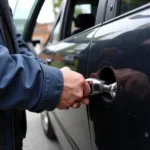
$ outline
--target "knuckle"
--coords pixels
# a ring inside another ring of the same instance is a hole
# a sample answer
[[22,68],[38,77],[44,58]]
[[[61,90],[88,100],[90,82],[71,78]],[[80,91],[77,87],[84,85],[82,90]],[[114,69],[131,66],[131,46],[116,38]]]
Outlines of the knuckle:
[[84,77],[81,75],[79,75],[79,81],[82,85],[84,82]]
[[83,96],[82,93],[78,93],[77,98],[78,100],[82,99]]
[[79,108],[81,104],[79,103],[74,103],[76,104],[72,105],[72,108],[77,109],[75,108]]
[[78,75],[79,79],[83,79],[83,75],[79,74]]

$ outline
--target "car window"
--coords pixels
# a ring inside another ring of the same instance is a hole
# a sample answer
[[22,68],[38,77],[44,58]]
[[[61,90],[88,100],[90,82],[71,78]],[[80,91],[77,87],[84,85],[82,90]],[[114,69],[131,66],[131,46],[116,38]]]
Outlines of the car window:
[[139,7],[150,2],[149,0],[121,0],[120,3],[119,7],[118,11],[119,9],[118,15],[120,15],[130,11]]
[[73,17],[75,18],[72,20],[72,25],[71,30],[72,34],[76,29],[77,31],[78,27],[76,27],[76,22],[80,15],[81,17],[81,14],[91,14],[91,5],[89,4],[82,4],[78,5],[79,4],[75,5],[74,13]]
[[34,9],[36,4],[37,4],[38,0],[16,0],[18,1],[14,0],[9,0],[9,3],[12,8],[13,12],[13,16],[14,22],[16,26],[17,32],[21,33],[22,34],[24,30],[26,24],[28,20]]
[[17,0],[8,0],[9,4],[10,8],[11,6],[12,12],[14,12],[17,2]]
[[[50,39],[50,43],[56,43],[59,41],[69,37],[85,30],[95,25],[95,19],[96,17],[99,0],[78,0],[67,0],[68,4],[67,7],[63,8],[57,21],[54,28],[53,29],[52,34]],[[63,9],[65,9],[65,13],[63,13]]]
[[87,0],[83,1],[84,0],[77,0],[74,4],[73,8],[73,12],[71,17],[69,18],[73,19],[70,21],[72,22],[71,25],[71,35],[73,35],[85,30],[95,25],[96,11],[97,13],[98,0],[91,1]]
[[45,1],[39,13],[37,18],[36,23],[32,36],[32,41],[37,41],[40,43],[36,44],[37,49],[37,53],[39,53],[43,47],[47,42],[50,36],[51,36],[51,41],[54,43],[58,41],[59,39],[59,34],[60,22],[58,18],[57,23],[57,25],[56,23],[54,30],[53,27],[56,20],[55,21],[55,17],[56,19],[60,11],[60,6],[62,2],[62,0],[55,0],[51,1],[49,0],[45,0]]
[[51,1],[49,0],[45,0],[40,11],[36,20],[36,22],[34,30],[32,34],[32,41],[37,41],[36,45],[34,47],[38,55],[40,53],[44,46],[47,42],[49,38],[53,32],[53,42],[56,42],[58,40],[59,32],[59,28],[60,24],[58,21],[58,23],[52,33],[52,31],[54,25],[55,19],[58,15],[60,10],[60,5],[62,1],[63,0],[55,0]]
[[70,0],[72,1],[67,0],[68,4],[66,8],[65,9],[65,13],[60,15],[64,15],[60,17],[56,24],[54,30],[53,28],[53,33],[51,37],[51,41],[49,42],[55,43],[61,40],[69,37],[76,34],[81,32],[95,25],[95,20],[98,6],[99,0],[78,0]]
[[52,31],[53,26],[55,19],[55,15],[53,5],[51,1],[47,0],[45,0],[45,1],[39,13],[37,18],[36,23],[32,36],[32,41],[39,40],[42,45],[44,45],[47,41]]

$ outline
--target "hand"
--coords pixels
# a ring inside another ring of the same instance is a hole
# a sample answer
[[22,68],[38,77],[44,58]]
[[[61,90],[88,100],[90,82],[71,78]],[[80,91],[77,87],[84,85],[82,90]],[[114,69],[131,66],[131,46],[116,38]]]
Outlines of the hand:
[[77,108],[80,107],[81,103],[86,105],[90,103],[89,102],[88,96],[90,93],[90,87],[88,83],[87,83],[82,75],[76,72],[72,71],[67,67],[63,67],[65,68],[60,69],[63,75],[64,81],[64,85],[62,93],[60,102],[57,107],[59,109],[67,109],[71,107],[73,108]]

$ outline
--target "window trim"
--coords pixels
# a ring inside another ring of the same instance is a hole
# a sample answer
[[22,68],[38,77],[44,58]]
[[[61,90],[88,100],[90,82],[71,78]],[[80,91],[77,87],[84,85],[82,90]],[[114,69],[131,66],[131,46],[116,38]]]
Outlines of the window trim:
[[107,6],[108,0],[99,0],[99,2],[97,10],[96,18],[95,25],[97,25],[103,23],[105,19],[106,12],[107,8],[106,10]]
[[[123,18],[131,15],[146,9],[149,8],[150,8],[150,1],[149,3],[141,6],[137,8],[123,14],[122,15],[116,16],[117,14],[116,10],[117,12],[117,9],[116,9],[114,14],[115,14],[114,18],[113,16],[112,19],[108,20],[103,22],[103,25],[110,23]],[[119,0],[116,0],[118,1],[114,3],[116,4],[112,4],[116,7],[114,8],[117,8],[117,5]]]
[[[105,2],[103,5],[100,5],[101,0],[99,0],[97,9],[96,18],[97,20],[97,16],[98,18],[99,16],[101,21],[97,21],[97,24],[95,19],[95,24],[94,26],[83,31],[75,35],[66,36],[66,31],[68,28],[66,26],[66,22],[68,25],[68,17],[70,13],[67,12],[70,10],[70,3],[73,1],[69,0],[63,0],[62,8],[61,13],[57,19],[55,24],[52,30],[52,32],[50,36],[50,37],[46,43],[46,44],[51,43],[52,43],[53,35],[54,30],[57,25],[57,24],[60,18],[61,23],[60,27],[60,31],[61,29],[62,31],[60,34],[59,41],[58,39],[57,43],[54,44],[56,44],[61,41],[63,41],[73,36],[78,36],[78,35],[88,31],[96,28],[103,25],[102,24],[102,23],[105,16],[105,12],[104,14],[107,0],[102,1]],[[98,10],[100,9],[100,7],[103,13],[99,14],[99,11]],[[105,6],[104,8],[103,6],[104,6]]]
[[56,28],[59,22],[60,21],[61,21],[60,17],[61,19],[61,10],[57,18],[55,23],[54,24],[51,35],[49,37],[45,45],[50,42],[51,43],[52,43],[54,35],[55,28]]
[[[63,14],[64,16],[66,6],[67,0],[62,0],[62,2],[59,14],[58,15],[53,27],[52,32],[47,41],[45,45],[49,44],[47,43],[52,43],[53,39],[53,37],[54,31],[59,21],[60,21],[60,30],[62,30],[63,26]],[[58,42],[62,40],[62,34],[61,31],[58,39]]]
[[[74,3],[70,0],[68,0],[66,6],[64,14],[65,14],[64,17],[65,15],[63,22],[62,29],[64,29],[62,33],[62,35],[61,40],[68,39],[70,37],[75,36],[73,35],[67,36],[66,34],[66,30],[68,30],[68,27],[67,29],[66,24],[68,24],[68,17],[70,17],[70,13],[67,12],[71,9],[70,8],[71,3]],[[100,5],[101,0],[97,0],[100,1],[98,3],[97,12],[95,18],[95,25],[94,26],[83,31],[77,34],[75,35],[77,35],[84,32],[84,31],[88,31],[87,30],[95,28],[95,26],[101,24],[104,16],[106,15],[103,13],[99,15],[98,16],[99,12],[98,14],[99,7],[104,10],[106,8],[102,7],[106,5]],[[96,21],[97,17],[101,16],[99,17],[101,17],[101,21],[96,24]],[[105,2],[108,0],[104,0]],[[73,1],[75,2],[76,0]],[[103,4],[105,4],[104,2]],[[72,11],[73,13],[73,10]]]
[[[66,7],[64,13],[63,17],[64,15],[62,28],[63,30],[62,31],[62,35],[61,40],[63,40],[67,38],[68,38],[67,32],[68,28],[67,26],[69,26],[70,28],[71,22],[68,23],[68,17],[70,19],[72,13],[73,11],[70,7],[71,6],[72,6],[73,1],[71,4],[71,0],[67,0]],[[71,13],[70,11],[69,13],[70,8],[72,11]]]
[[28,42],[32,41],[32,36],[36,23],[37,18],[43,5],[45,1],[39,1],[36,3],[36,7],[35,5],[34,9],[32,13],[30,13],[29,17],[29,21],[27,21],[24,29],[23,36],[24,41]]

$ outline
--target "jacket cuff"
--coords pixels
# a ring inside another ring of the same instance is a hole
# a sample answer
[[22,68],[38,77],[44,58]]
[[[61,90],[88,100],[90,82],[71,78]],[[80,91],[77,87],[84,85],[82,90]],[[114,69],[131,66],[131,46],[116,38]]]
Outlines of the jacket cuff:
[[59,69],[52,67],[50,67],[46,65],[40,63],[42,69],[44,74],[44,81],[41,99],[37,107],[39,109],[44,109],[50,111],[56,108],[59,103],[62,93],[63,87],[63,77],[62,73]]

